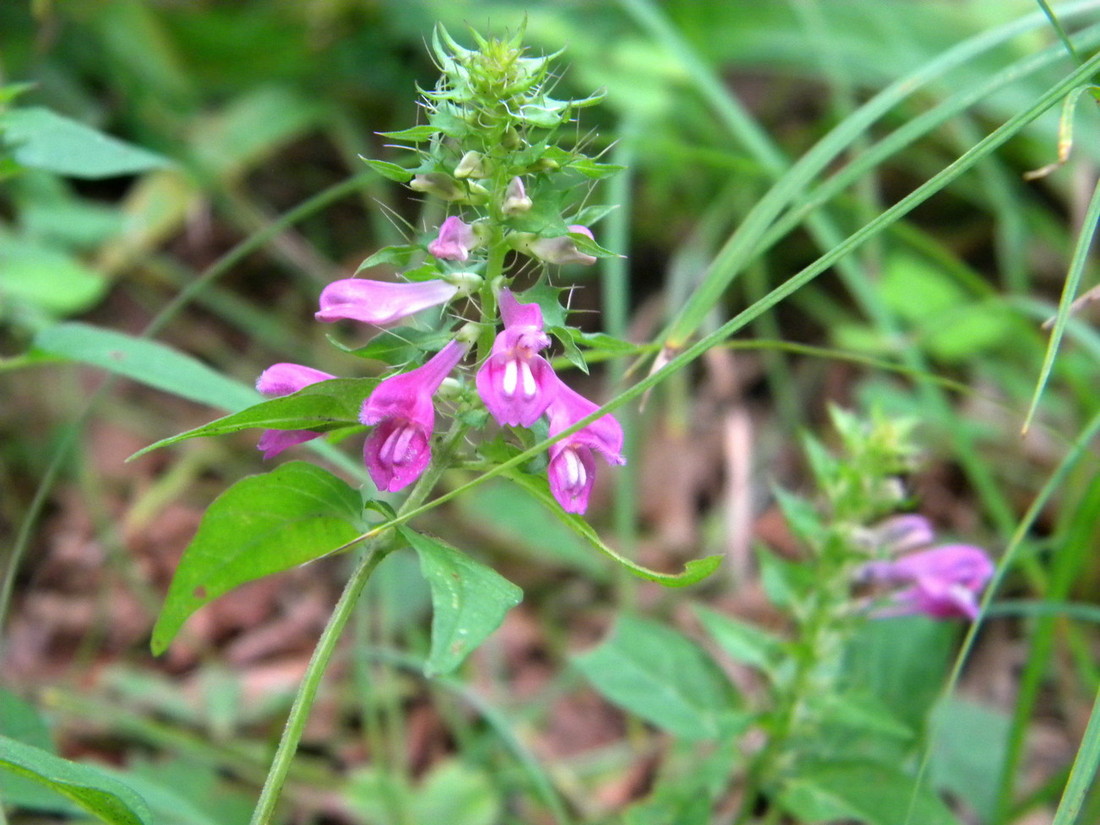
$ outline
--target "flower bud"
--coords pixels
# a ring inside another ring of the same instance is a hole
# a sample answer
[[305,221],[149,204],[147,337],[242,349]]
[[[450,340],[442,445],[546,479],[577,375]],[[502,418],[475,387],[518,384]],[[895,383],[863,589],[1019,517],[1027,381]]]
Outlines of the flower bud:
[[483,161],[483,156],[478,151],[468,151],[463,156],[455,168],[453,173],[455,178],[459,179],[476,178],[483,178],[488,177],[488,172]]
[[517,176],[512,178],[506,189],[502,208],[505,215],[512,216],[528,212],[533,206],[531,199],[526,195],[525,188],[521,178]]
[[434,172],[416,175],[408,185],[415,191],[433,195],[447,201],[461,200],[465,194],[457,185],[451,177],[443,173]]
[[444,276],[444,280],[455,286],[458,290],[457,294],[462,297],[467,297],[479,289],[483,280],[481,276],[474,272],[464,271],[447,273]]

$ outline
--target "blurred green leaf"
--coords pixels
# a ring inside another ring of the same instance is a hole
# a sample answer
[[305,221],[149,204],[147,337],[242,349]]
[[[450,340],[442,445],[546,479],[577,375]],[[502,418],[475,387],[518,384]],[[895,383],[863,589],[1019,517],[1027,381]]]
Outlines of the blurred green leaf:
[[684,569],[679,573],[664,573],[652,570],[625,557],[603,541],[598,532],[581,516],[565,512],[552,496],[546,475],[535,476],[521,471],[509,471],[505,475],[514,482],[523,487],[537,499],[545,504],[556,517],[576,533],[589,541],[595,548],[627,569],[635,576],[670,587],[683,587],[697,583],[712,574],[722,562],[722,556],[716,555],[690,560],[684,564]]
[[192,150],[207,174],[220,181],[238,177],[283,145],[308,130],[319,120],[322,110],[318,101],[309,99],[293,90],[279,86],[270,86],[251,91],[232,101],[220,111],[195,123],[193,129]]
[[69,315],[88,309],[104,295],[109,285],[107,279],[75,258],[55,248],[34,242],[0,237],[0,299],[25,304],[33,311],[40,313],[44,319]]
[[362,533],[362,502],[359,493],[333,474],[306,462],[289,462],[266,474],[245,477],[226,490],[208,507],[197,532],[178,565],[163,606],[153,630],[151,646],[155,655],[164,651],[190,615],[204,605],[241,584],[298,566],[341,549]]
[[417,825],[435,825],[440,822],[449,825],[493,825],[499,821],[502,805],[500,797],[492,780],[484,771],[471,768],[456,760],[449,760],[437,766],[418,788],[413,801],[414,818]]
[[600,692],[617,705],[678,736],[693,740],[716,738],[745,718],[735,710],[738,698],[732,686],[718,667],[697,645],[667,626],[624,614],[617,619],[611,636],[597,647],[573,660],[576,665]]
[[933,736],[930,772],[932,784],[955,795],[985,823],[994,821],[998,803],[999,781],[1006,757],[1011,720],[1003,711],[950,696],[933,710],[931,727]]
[[472,559],[458,548],[405,527],[399,527],[399,533],[420,556],[420,570],[431,588],[431,649],[423,671],[430,676],[450,673],[502,623],[505,614],[520,602],[525,593],[494,570]]
[[[456,502],[466,520],[476,527],[477,531],[490,536],[518,552],[528,555],[548,564],[564,564],[597,581],[606,581],[609,577],[609,568],[590,548],[588,542],[560,521],[548,507],[530,494],[525,488],[505,481],[492,481],[481,486],[476,495],[462,496]],[[509,453],[501,453],[505,457],[510,457]],[[486,456],[493,460],[500,460],[492,456]]]
[[71,322],[56,325],[43,330],[34,338],[34,347],[37,351],[92,365],[187,399],[225,409],[238,410],[252,405],[263,398],[255,390],[164,344],[81,323]]
[[[57,753],[45,722],[34,706],[8,691],[0,688],[0,734],[52,754]],[[0,799],[4,804],[35,810],[68,813],[73,813],[76,809],[71,801],[46,785],[12,772],[0,771]]]
[[522,601],[522,591],[490,568],[474,560],[460,550],[437,539],[400,526],[399,532],[418,554],[422,572],[431,589],[433,611],[430,654],[425,664],[425,674],[429,676],[442,675],[451,672],[499,626],[508,610]]
[[390,139],[417,142],[427,140],[437,133],[437,127],[430,125],[420,125],[397,131],[377,132],[378,135]]
[[726,654],[736,661],[755,667],[770,676],[784,651],[784,646],[782,641],[755,626],[699,605],[694,605],[694,610],[704,627]]
[[778,800],[781,807],[800,821],[811,822],[854,820],[867,825],[907,825],[914,822],[923,825],[958,825],[958,821],[938,798],[924,787],[918,788],[914,779],[884,765],[858,762],[845,763],[841,762],[804,769],[786,783]]
[[110,825],[154,825],[151,812],[142,798],[126,785],[97,768],[63,759],[46,751],[0,735],[0,768],[43,785],[70,799],[83,809]]
[[0,114],[0,138],[11,146],[15,161],[27,167],[41,169],[72,177],[94,179],[127,175],[170,165],[170,161],[164,157],[106,135],[78,122],[43,108],[31,107],[10,110]]
[[272,399],[185,432],[161,440],[147,446],[132,455],[128,460],[132,460],[154,450],[196,437],[224,435],[252,428],[287,430],[307,430],[320,433],[351,427],[360,427],[359,412],[363,401],[380,382],[376,378],[339,378],[322,381],[308,386],[291,395]]

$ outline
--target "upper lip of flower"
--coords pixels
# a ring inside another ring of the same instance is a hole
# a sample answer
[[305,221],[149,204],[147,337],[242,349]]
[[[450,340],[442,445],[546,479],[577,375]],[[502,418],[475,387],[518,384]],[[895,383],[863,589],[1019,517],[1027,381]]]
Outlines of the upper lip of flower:
[[441,279],[409,283],[394,283],[355,278],[333,281],[322,291],[319,301],[320,310],[314,314],[318,320],[329,322],[344,319],[355,320],[380,326],[387,325],[427,308],[448,302],[457,294],[458,287]]

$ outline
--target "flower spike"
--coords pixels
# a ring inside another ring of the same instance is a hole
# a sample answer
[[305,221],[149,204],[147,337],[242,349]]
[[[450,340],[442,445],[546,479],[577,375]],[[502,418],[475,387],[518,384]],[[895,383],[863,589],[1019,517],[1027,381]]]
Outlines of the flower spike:
[[434,428],[434,411],[432,396],[443,381],[464,356],[469,345],[452,340],[421,367],[387,378],[378,385],[364,403],[360,413],[362,423],[376,426],[364,444],[364,459],[370,476],[380,490],[394,492],[402,489],[420,477],[429,464],[431,457],[431,439]]

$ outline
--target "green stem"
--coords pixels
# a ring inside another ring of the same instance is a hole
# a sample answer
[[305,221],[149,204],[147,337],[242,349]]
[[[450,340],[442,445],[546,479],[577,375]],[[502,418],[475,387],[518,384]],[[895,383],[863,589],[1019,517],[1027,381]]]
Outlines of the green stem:
[[300,688],[296,696],[274,758],[250,821],[250,825],[267,825],[270,821],[303,732],[320,683],[341,634],[352,613],[359,596],[374,570],[394,547],[375,547],[366,550],[352,575],[349,579],[312,655]]
[[[339,638],[352,615],[359,596],[377,565],[398,546],[393,543],[393,533],[387,531],[370,544],[347,583],[314,651],[288,717],[284,730],[249,825],[268,825],[298,746],[319,686]],[[450,466],[453,447],[463,437],[467,428],[456,419],[428,468],[418,481],[399,510],[399,515],[414,509],[427,497],[444,471]]]

